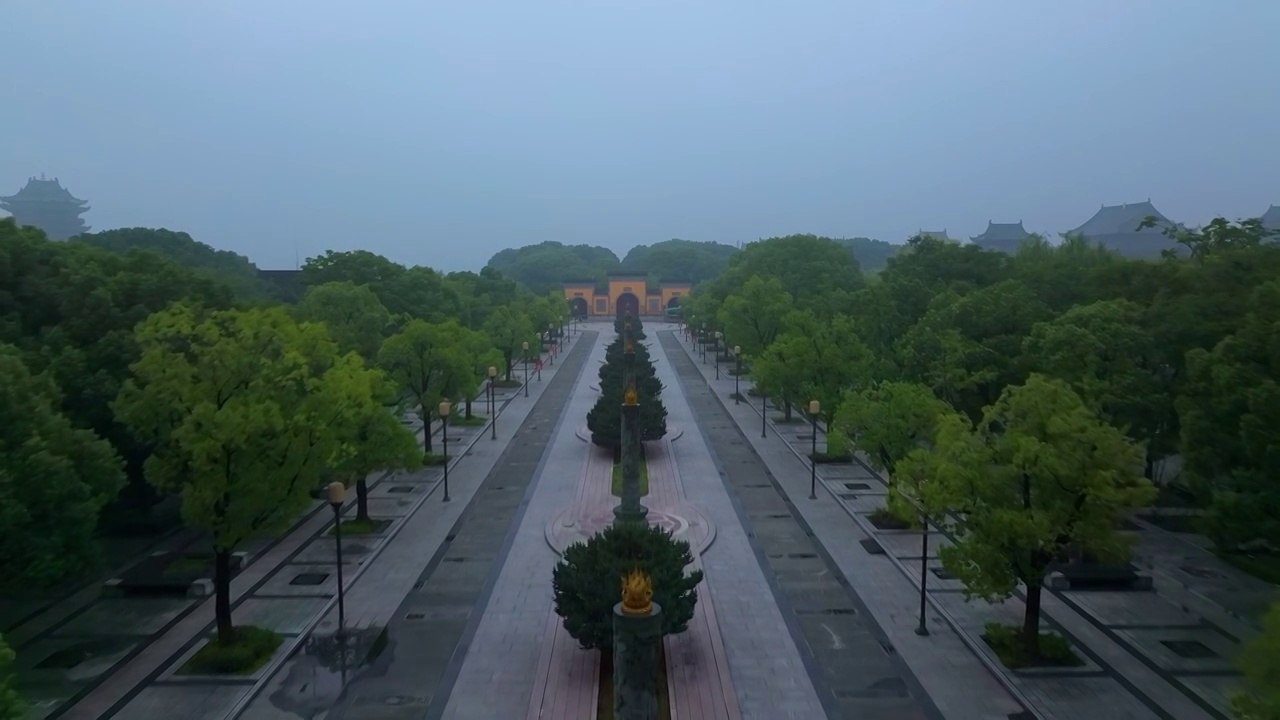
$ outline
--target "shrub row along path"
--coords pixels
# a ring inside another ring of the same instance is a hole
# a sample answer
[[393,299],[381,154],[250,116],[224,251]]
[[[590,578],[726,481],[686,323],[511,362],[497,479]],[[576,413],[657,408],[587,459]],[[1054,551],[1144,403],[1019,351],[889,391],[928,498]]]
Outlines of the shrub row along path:
[[[334,556],[331,509],[319,502],[287,534],[250,548],[250,563],[232,580],[233,613],[236,624],[257,624],[279,632],[287,639],[274,661],[252,677],[191,677],[174,674],[212,631],[212,597],[196,602],[180,599],[181,608],[143,608],[157,600],[132,598],[104,599],[57,628],[47,642],[60,646],[110,634],[133,633],[132,646],[124,656],[91,659],[63,674],[72,675],[92,668],[101,676],[65,706],[45,708],[39,715],[80,719],[177,717],[216,720],[230,716],[309,717],[335,702],[343,685],[343,662],[357,663],[374,638],[356,631],[341,653],[323,639],[336,628]],[[371,490],[370,510],[373,517],[393,521],[378,534],[343,538],[347,625],[356,629],[382,626],[416,580],[451,527],[511,441],[512,431],[521,425],[553,381],[562,363],[543,369],[543,382],[532,382],[529,400],[517,389],[499,389],[498,441],[490,440],[490,427],[449,427],[450,453],[454,458],[450,475],[451,503],[440,503],[442,469],[437,467],[382,478]],[[25,661],[40,665],[40,653],[27,653]],[[353,499],[343,510],[347,520],[355,515]],[[481,400],[475,411],[486,413]]]
[[[1226,586],[1254,592],[1260,582],[1225,564],[1194,543],[1142,522],[1134,563],[1154,575],[1154,592],[1098,591],[1045,592],[1042,629],[1062,632],[1085,663],[1083,667],[1004,671],[980,637],[985,623],[995,620],[1020,626],[1023,608],[1020,596],[999,604],[964,600],[961,583],[949,577],[937,559],[937,549],[951,541],[935,532],[929,538],[929,637],[917,637],[921,537],[918,530],[878,530],[867,518],[886,502],[886,481],[859,458],[849,464],[818,465],[818,500],[807,499],[812,425],[781,423],[781,411],[768,404],[767,438],[762,438],[761,399],[747,396],[739,406],[733,403],[734,379],[726,372],[717,382],[710,358],[704,366],[683,336],[668,332],[658,334],[678,370],[693,377],[689,386],[704,422],[718,411],[732,420],[739,443],[745,437],[793,509],[805,522],[886,633],[892,652],[909,666],[946,718],[997,718],[1023,710],[1041,718],[1163,718],[1181,720],[1228,717],[1229,695],[1239,679],[1233,667],[1241,640],[1254,636],[1253,622],[1242,610],[1214,600],[1231,596]],[[818,427],[817,450],[825,451],[825,433]],[[714,389],[699,401],[695,384]],[[745,377],[740,385],[744,395],[751,385]]]

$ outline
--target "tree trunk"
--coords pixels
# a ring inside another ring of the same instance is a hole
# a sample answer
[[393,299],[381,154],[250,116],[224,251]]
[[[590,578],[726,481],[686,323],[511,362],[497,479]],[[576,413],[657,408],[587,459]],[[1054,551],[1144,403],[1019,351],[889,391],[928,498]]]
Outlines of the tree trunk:
[[1033,662],[1039,658],[1039,622],[1041,606],[1042,580],[1027,583],[1025,611],[1022,631],[1024,650],[1029,661]]
[[472,399],[469,395],[465,401],[465,418],[469,420],[473,418],[472,409]]
[[356,481],[357,501],[357,521],[367,523],[371,521],[368,512],[368,488],[365,476],[361,477]]
[[217,641],[222,644],[228,644],[232,642],[234,637],[234,628],[232,624],[230,593],[231,569],[231,554],[229,550],[215,549],[214,581],[215,591],[215,611],[217,634]]
[[424,449],[424,453],[431,453],[433,448],[432,447],[431,418],[430,414],[424,411],[421,415],[423,426]]

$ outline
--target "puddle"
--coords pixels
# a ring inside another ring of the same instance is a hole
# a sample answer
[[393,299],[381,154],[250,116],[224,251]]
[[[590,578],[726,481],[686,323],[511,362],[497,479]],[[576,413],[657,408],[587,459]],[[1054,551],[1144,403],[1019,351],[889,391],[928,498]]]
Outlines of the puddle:
[[360,670],[375,660],[386,644],[386,636],[382,628],[350,630],[341,638],[330,635],[312,635],[288,661],[288,670],[280,686],[270,696],[271,703],[278,708],[305,718],[321,717],[340,700],[348,684],[358,675]]

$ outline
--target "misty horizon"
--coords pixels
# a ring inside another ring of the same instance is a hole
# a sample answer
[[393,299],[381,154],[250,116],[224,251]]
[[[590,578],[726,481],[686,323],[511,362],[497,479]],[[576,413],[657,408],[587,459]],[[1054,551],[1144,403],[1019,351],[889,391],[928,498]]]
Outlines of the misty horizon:
[[1045,7],[993,0],[972,8],[945,2],[806,3],[753,7],[727,1],[600,8],[567,2],[445,7],[378,1],[353,14],[334,2],[227,3],[204,7],[138,0],[68,10],[32,0],[17,0],[5,8],[11,30],[0,56],[12,82],[0,146],[0,196],[16,193],[30,176],[55,178],[93,208],[83,217],[94,231],[139,226],[185,231],[201,242],[245,255],[263,269],[282,269],[327,250],[367,249],[401,263],[474,271],[501,249],[551,241],[606,246],[622,258],[630,248],[676,238],[729,244],[796,233],[901,241],[923,229],[965,239],[995,223],[1017,223],[1052,238],[1087,221],[1102,206],[1150,201],[1171,220],[1195,226],[1216,217],[1255,218],[1280,201],[1280,145],[1273,130],[1280,106],[1270,29],[1280,25],[1278,5],[1092,1]]

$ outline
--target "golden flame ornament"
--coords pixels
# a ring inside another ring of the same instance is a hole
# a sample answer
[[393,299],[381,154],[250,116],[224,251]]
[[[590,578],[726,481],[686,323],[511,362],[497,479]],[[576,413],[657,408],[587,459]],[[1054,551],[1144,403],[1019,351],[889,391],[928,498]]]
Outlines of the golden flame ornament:
[[622,578],[622,614],[631,616],[648,615],[652,610],[652,600],[653,592],[650,578],[638,569],[634,569],[627,575]]
[[629,405],[638,405],[638,394],[635,388],[628,388],[624,394],[624,404]]

